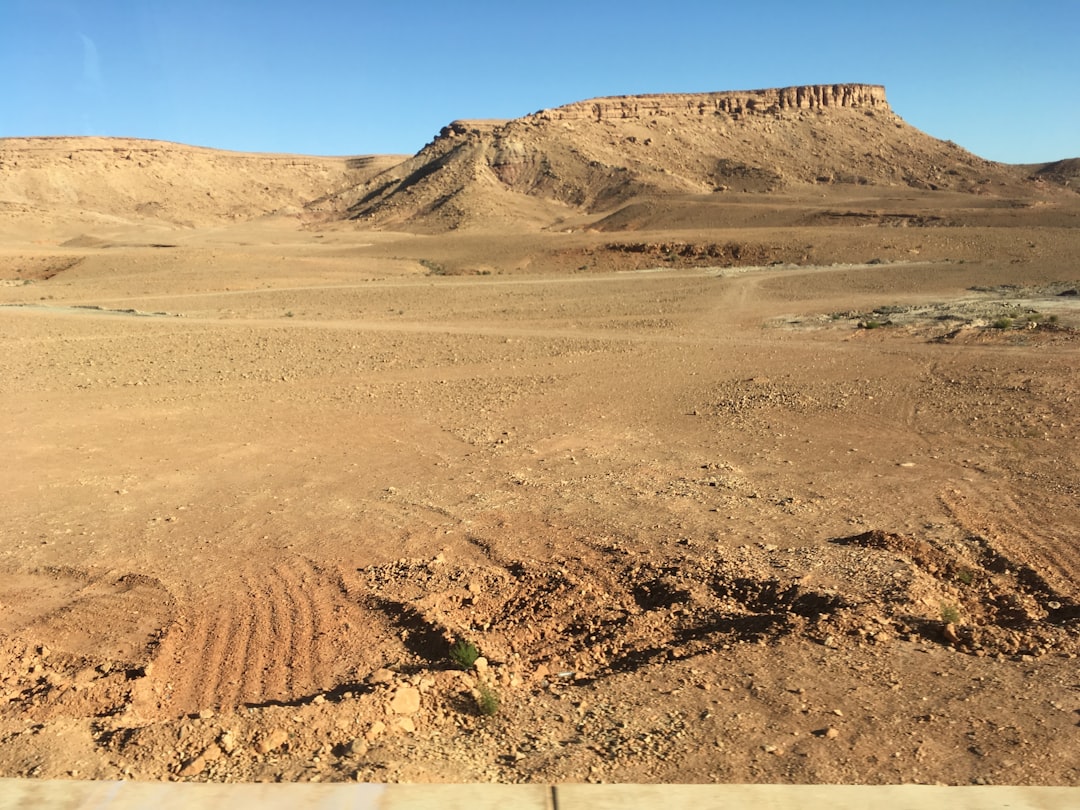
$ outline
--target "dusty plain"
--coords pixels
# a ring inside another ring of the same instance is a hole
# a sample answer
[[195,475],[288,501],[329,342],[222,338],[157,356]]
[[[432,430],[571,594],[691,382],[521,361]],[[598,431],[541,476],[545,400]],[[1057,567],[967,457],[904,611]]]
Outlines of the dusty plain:
[[[251,171],[212,154],[220,207],[193,193],[169,210],[124,208],[138,187],[93,203],[55,195],[58,172],[77,186],[73,141],[43,146],[53,191],[9,186],[0,211],[0,448],[0,776],[162,780],[1080,784],[1080,448],[1080,198],[1072,187],[994,164],[980,192],[881,182],[786,182],[773,188],[654,194],[583,208],[519,193],[534,218],[484,227],[483,218],[411,227],[330,216],[331,190],[369,181],[404,158],[271,160],[261,208],[241,208]],[[154,199],[194,185],[188,148],[157,144],[159,165],[180,161]],[[452,668],[446,652],[457,637],[475,642],[487,663],[465,673]],[[0,142],[0,173],[42,143]],[[492,717],[479,712],[477,694],[499,699]],[[107,172],[85,155],[87,184]]]

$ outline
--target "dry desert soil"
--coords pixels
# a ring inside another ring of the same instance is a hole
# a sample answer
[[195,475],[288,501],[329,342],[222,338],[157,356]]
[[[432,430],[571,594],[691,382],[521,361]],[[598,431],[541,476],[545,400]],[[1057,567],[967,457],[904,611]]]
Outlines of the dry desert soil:
[[[994,164],[911,128],[887,106],[882,88],[856,85],[589,101],[507,122],[454,122],[417,155],[328,158],[236,154],[156,142],[97,138],[0,139],[0,541],[0,775],[87,779],[1080,784],[1080,295],[1080,171],[1077,160],[1034,166]],[[484,658],[462,671],[448,657],[456,639],[474,644]]]

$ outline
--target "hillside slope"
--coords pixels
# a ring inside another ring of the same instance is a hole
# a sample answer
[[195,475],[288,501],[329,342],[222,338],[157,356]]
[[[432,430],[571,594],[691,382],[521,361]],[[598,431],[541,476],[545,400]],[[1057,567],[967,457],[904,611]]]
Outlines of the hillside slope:
[[825,184],[897,186],[928,190],[944,189],[984,194],[1006,186],[1010,194],[1031,184],[1024,168],[991,162],[913,128],[891,110],[881,86],[850,84],[687,95],[628,96],[579,102],[508,121],[455,121],[414,157],[341,194],[325,199],[311,210],[378,226],[434,231],[530,220],[542,228],[574,214],[612,212],[632,199],[740,192],[773,192]]
[[273,213],[298,214],[309,201],[353,186],[402,159],[396,156],[340,157],[316,157],[228,152],[156,141],[121,138],[80,137],[0,138],[0,224],[48,228],[68,225],[103,226],[143,223],[196,226],[251,219]]

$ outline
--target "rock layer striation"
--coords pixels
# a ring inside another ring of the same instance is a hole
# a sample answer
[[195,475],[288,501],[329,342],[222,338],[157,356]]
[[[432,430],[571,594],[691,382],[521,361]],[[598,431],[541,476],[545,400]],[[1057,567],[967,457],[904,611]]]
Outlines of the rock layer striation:
[[884,86],[863,84],[832,84],[828,85],[809,85],[742,91],[727,91],[698,94],[660,94],[608,97],[578,102],[535,113],[525,120],[578,120],[645,119],[657,116],[679,115],[700,116],[723,114],[737,116],[747,114],[775,114],[788,109],[803,110],[835,107],[888,109]]

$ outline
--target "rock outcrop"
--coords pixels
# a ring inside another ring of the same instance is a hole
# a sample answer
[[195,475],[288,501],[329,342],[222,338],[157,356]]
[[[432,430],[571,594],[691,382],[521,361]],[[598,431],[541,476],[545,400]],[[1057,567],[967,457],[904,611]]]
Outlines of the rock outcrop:
[[573,103],[526,116],[525,120],[611,120],[644,119],[657,116],[681,115],[688,116],[763,114],[776,114],[785,110],[804,110],[835,107],[889,109],[884,87],[879,85],[855,84],[834,84],[830,85],[810,85],[743,91],[728,91],[697,94],[661,94],[607,97]]

